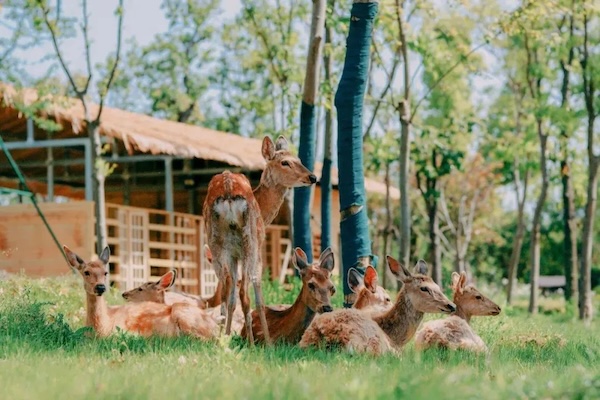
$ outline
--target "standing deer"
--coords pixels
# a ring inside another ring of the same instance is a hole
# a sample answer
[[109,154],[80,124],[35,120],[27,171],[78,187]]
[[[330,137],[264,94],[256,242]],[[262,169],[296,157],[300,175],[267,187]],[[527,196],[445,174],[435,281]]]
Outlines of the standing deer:
[[452,350],[459,349],[478,351],[486,351],[487,347],[481,338],[477,335],[469,324],[471,316],[495,316],[500,314],[501,308],[491,300],[482,294],[472,285],[466,285],[466,275],[464,271],[459,274],[453,271],[452,278],[453,301],[456,305],[456,312],[451,316],[445,319],[430,321],[424,324],[417,334],[415,340],[416,348],[421,349],[432,347],[448,348]]
[[213,177],[209,183],[203,209],[209,248],[213,253],[213,266],[224,289],[222,312],[225,316],[225,304],[227,312],[226,334],[230,334],[232,318],[236,303],[236,284],[238,277],[238,262],[241,263],[241,284],[239,293],[250,343],[254,343],[252,332],[252,319],[248,294],[248,283],[252,280],[255,296],[255,302],[264,333],[265,341],[271,343],[265,313],[261,286],[262,272],[261,250],[265,236],[265,226],[272,222],[281,206],[288,190],[294,187],[309,186],[317,182],[316,176],[305,167],[299,159],[288,151],[287,141],[281,135],[275,143],[268,137],[264,138],[262,144],[262,154],[266,162],[258,187],[253,191],[247,178],[241,174],[236,174],[226,171]]
[[181,334],[187,334],[205,339],[214,337],[218,328],[216,321],[209,315],[196,306],[184,303],[177,303],[170,306],[151,302],[133,303],[120,306],[108,307],[103,295],[107,289],[107,266],[110,256],[110,251],[107,246],[100,255],[98,260],[86,262],[66,246],[62,246],[71,266],[78,270],[82,276],[86,295],[87,308],[86,325],[92,327],[98,336],[103,337],[110,335],[117,328],[144,336],[156,335],[165,336],[177,336]]
[[[335,286],[329,277],[334,267],[334,257],[330,247],[323,251],[318,262],[314,262],[312,265],[308,263],[306,254],[302,249],[296,248],[292,259],[294,265],[299,272],[302,280],[302,288],[294,304],[282,310],[270,307],[266,307],[266,316],[267,324],[272,341],[279,341],[290,344],[295,344],[299,342],[304,332],[317,313],[332,312],[331,297],[335,292]],[[253,337],[258,342],[263,342],[265,339],[263,331],[255,318],[256,309],[253,313]],[[242,337],[247,337],[247,330],[242,329]]]
[[392,306],[391,298],[385,289],[378,285],[378,273],[370,264],[365,270],[364,278],[355,268],[350,268],[348,272],[348,284],[351,289],[357,296],[352,308],[373,312],[383,312],[389,310]]
[[404,282],[393,307],[388,311],[382,314],[374,314],[354,309],[344,309],[317,316],[305,332],[299,344],[302,347],[316,346],[339,347],[351,352],[368,353],[376,355],[399,350],[413,337],[425,313],[448,313],[456,311],[456,307],[443,293],[439,287],[432,279],[425,275],[427,268],[426,262],[420,260],[415,267],[415,273],[411,274],[408,270],[396,260],[387,256],[388,266],[398,280]]

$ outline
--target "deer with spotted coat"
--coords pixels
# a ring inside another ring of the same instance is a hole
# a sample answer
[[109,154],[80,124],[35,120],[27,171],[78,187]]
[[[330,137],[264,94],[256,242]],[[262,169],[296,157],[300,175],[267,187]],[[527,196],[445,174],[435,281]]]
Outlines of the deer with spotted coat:
[[250,280],[254,289],[256,309],[258,313],[266,343],[271,342],[265,313],[261,282],[262,276],[262,266],[261,251],[265,236],[265,227],[271,223],[277,214],[289,189],[294,187],[309,186],[317,182],[316,176],[303,165],[299,158],[289,153],[286,139],[280,136],[275,143],[268,137],[264,138],[262,144],[262,155],[266,162],[258,187],[253,190],[248,179],[243,175],[226,171],[213,177],[209,183],[203,207],[203,214],[207,233],[208,245],[213,254],[213,267],[223,287],[222,315],[227,315],[225,333],[230,334],[233,315],[236,304],[236,283],[238,279],[238,262],[241,263],[241,281],[239,295],[245,319],[245,324],[249,342],[254,345],[252,330],[252,318],[248,293]]

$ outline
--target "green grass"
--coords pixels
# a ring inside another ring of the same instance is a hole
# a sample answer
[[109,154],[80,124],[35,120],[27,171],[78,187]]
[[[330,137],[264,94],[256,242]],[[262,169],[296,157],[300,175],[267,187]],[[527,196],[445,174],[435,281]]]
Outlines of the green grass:
[[[568,312],[530,317],[519,308],[509,308],[499,317],[474,319],[474,327],[490,347],[490,355],[432,350],[419,354],[410,343],[400,356],[373,357],[300,350],[295,347],[249,348],[237,337],[215,343],[203,343],[191,338],[164,339],[158,338],[145,339],[121,333],[106,339],[91,339],[84,327],[83,291],[78,277],[37,280],[18,277],[0,283],[0,386],[3,399],[107,398],[116,399],[210,398],[263,399],[386,399],[395,398],[418,399],[590,399],[600,397],[600,325],[596,322],[587,328],[572,319]],[[267,286],[265,295],[270,302],[291,303],[295,292]],[[112,292],[107,300],[113,304],[120,302],[119,294]]]

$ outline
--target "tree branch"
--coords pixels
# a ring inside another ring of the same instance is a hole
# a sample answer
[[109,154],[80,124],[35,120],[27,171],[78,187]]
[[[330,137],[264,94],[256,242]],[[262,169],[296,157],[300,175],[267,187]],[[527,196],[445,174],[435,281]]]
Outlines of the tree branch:
[[100,92],[100,100],[98,112],[95,121],[97,123],[99,123],[100,119],[103,109],[106,96],[109,90],[115,75],[116,70],[118,66],[120,58],[121,47],[122,41],[122,28],[124,12],[123,5],[123,0],[119,0],[118,11],[117,43],[117,47],[116,51],[115,60],[110,72],[105,88],[105,90]]
[[414,107],[410,116],[410,123],[413,120],[421,104],[442,81],[442,80],[456,69],[460,65],[465,61],[474,53],[489,43],[485,41],[472,49],[465,55],[460,58],[460,59],[447,70],[429,87],[427,91],[419,100]]
[[62,68],[66,75],[77,97],[81,99],[85,96],[85,92],[79,90],[74,80],[70,71],[65,62],[59,47],[58,42],[57,33],[54,27],[49,18],[50,9],[44,6],[44,3],[39,3],[40,8],[42,11],[44,22],[48,29],[51,35],[53,46],[58,58]]
[[82,30],[84,41],[86,60],[86,65],[88,73],[88,77],[84,86],[83,93],[87,93],[92,77],[91,54],[90,46],[90,42],[88,34],[89,23],[88,19],[87,6],[87,0],[82,0],[83,17]]

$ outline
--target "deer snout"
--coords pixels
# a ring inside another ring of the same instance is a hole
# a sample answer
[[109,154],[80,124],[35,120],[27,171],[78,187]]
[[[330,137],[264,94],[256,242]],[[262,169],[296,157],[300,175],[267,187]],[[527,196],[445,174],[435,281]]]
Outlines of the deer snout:
[[492,315],[499,315],[501,312],[501,307],[497,306],[495,310],[493,312],[492,310]]
[[105,291],[106,293],[106,286],[103,284],[99,284],[94,287],[94,292],[95,292],[97,296],[101,296]]
[[125,299],[128,299],[129,295],[127,292],[123,292],[125,293],[122,293],[122,297]]
[[325,305],[323,306],[322,307],[322,313],[325,313],[333,311],[333,308],[329,305]]
[[448,303],[446,306],[446,311],[449,313],[455,312],[456,310],[456,305],[453,303]]
[[309,180],[311,184],[315,184],[317,181],[317,177],[313,174],[312,173],[309,177]]

